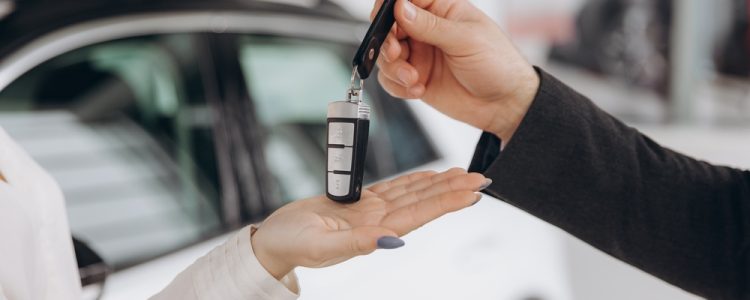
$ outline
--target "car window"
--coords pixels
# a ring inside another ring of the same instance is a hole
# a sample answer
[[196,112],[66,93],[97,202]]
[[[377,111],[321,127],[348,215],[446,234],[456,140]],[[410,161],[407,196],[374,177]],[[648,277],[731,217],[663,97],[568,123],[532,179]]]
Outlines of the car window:
[[221,230],[221,220],[217,212],[219,193],[211,118],[202,91],[194,36],[185,34],[138,37],[107,42],[86,47],[63,54],[34,68],[0,92],[0,123],[60,184],[66,198],[69,220],[73,234],[85,242],[115,269],[135,264],[196,242]]
[[[258,36],[242,36],[238,39],[240,62],[260,123],[264,125],[267,138],[265,151],[270,169],[277,182],[281,198],[287,201],[312,196],[323,192],[326,169],[325,147],[327,106],[329,102],[344,100],[351,74],[350,60],[353,50],[350,46],[298,39]],[[365,90],[365,100],[373,106],[368,153],[365,171],[365,181],[370,182],[420,166],[437,158],[436,151],[404,103],[385,97],[375,80],[368,80]]]

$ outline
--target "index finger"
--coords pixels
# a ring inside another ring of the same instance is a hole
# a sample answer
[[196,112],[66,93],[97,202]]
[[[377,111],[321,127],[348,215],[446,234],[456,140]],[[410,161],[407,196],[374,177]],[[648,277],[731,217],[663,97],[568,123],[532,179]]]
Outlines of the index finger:
[[389,209],[394,210],[425,199],[442,194],[449,193],[455,191],[470,191],[479,192],[488,181],[485,177],[480,174],[474,173],[469,174],[459,175],[451,178],[447,178],[439,182],[432,183],[424,187],[415,187],[405,193],[390,201],[386,199],[389,203]]
[[398,209],[386,216],[381,223],[381,226],[393,230],[400,236],[404,235],[446,214],[457,211],[472,205],[481,199],[481,195],[472,191],[464,190],[440,194]]
[[392,180],[378,183],[368,188],[368,189],[377,194],[380,194],[392,189],[405,185],[413,183],[425,178],[428,178],[437,174],[437,172],[433,171],[424,171],[404,175]]

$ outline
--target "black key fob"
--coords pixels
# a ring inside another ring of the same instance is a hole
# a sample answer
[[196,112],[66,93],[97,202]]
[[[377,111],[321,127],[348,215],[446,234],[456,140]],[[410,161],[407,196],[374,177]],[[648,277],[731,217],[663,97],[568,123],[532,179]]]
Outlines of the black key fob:
[[[353,68],[351,81],[346,100],[330,103],[327,118],[327,159],[326,192],[328,198],[341,203],[353,203],[359,201],[363,187],[364,167],[368,142],[370,115],[371,111],[369,106],[363,102],[364,79],[370,77],[380,53],[380,48],[394,24],[394,7],[397,0],[385,0],[369,29],[353,60]],[[358,78],[359,86],[356,85]]]
[[370,117],[370,107],[361,101],[349,101],[331,102],[328,107],[327,124],[327,173],[326,182],[328,198],[337,202],[346,203],[353,203],[359,200],[362,193],[365,161],[368,141]]

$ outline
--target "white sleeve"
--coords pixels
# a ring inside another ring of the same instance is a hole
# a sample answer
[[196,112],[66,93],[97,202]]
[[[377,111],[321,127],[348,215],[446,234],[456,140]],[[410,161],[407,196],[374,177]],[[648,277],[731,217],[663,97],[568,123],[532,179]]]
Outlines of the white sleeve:
[[269,274],[256,258],[250,241],[251,227],[248,226],[232,237],[228,241],[214,249],[178,275],[164,290],[150,299],[155,300],[193,300],[222,299],[231,300],[235,299],[284,300],[293,300],[298,298],[299,289],[294,271],[280,281]]
[[2,297],[13,300],[38,299],[72,300],[81,299],[81,285],[62,192],[53,178],[42,169],[4,130],[0,127],[0,169],[7,182],[0,182],[0,285],[2,285]]

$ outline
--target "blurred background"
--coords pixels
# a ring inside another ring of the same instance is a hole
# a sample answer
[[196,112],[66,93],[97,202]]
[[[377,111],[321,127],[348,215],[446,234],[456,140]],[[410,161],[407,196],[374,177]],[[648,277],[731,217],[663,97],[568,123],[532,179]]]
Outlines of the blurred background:
[[[71,0],[64,3],[47,0],[0,0],[0,125],[58,180],[65,194],[86,299],[144,299],[160,290],[180,271],[245,224],[259,221],[286,202],[323,193],[326,103],[343,99],[351,71],[350,61],[364,33],[373,1],[262,0]],[[530,60],[590,98],[602,108],[672,149],[718,164],[750,169],[750,0],[473,0],[500,24]],[[593,299],[697,299],[689,294],[611,258],[550,225],[492,198],[449,216],[406,236],[407,248],[379,253],[324,270],[299,269],[303,299]],[[366,98],[375,108],[365,179],[371,182],[415,170],[467,166],[480,132],[447,118],[418,101],[395,101],[373,81],[369,81]]]

